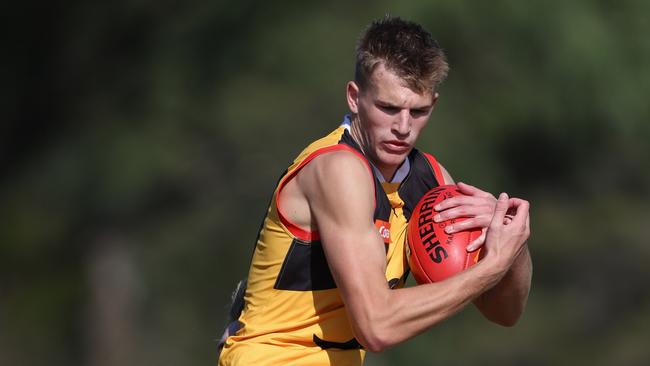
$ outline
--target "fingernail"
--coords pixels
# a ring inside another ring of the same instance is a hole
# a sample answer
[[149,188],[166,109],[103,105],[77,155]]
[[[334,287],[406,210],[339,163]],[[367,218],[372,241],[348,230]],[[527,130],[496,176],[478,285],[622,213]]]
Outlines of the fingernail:
[[453,233],[454,227],[450,225],[450,226],[445,227],[445,232],[449,234]]
[[441,206],[440,205],[436,205],[434,208],[434,210],[439,211],[441,210]]
[[480,243],[475,240],[469,244],[467,248],[467,249],[468,252],[472,252],[478,249],[481,245],[481,243]]
[[441,216],[438,214],[437,213],[434,217],[434,222],[440,222],[441,220]]

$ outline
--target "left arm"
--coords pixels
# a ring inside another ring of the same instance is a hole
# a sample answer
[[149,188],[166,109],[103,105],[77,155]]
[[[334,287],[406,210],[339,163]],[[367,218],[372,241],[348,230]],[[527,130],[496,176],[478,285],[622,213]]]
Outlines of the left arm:
[[495,323],[505,326],[514,326],[522,314],[525,308],[530,290],[532,275],[532,262],[527,245],[526,245],[503,278],[492,288],[482,294],[474,300],[474,304],[486,318]]
[[[514,262],[504,277],[493,287],[476,298],[474,304],[488,320],[504,326],[514,326],[524,311],[530,289],[532,276],[532,261],[527,245]],[[475,251],[484,244],[487,230],[493,215],[497,199],[491,194],[470,185],[458,182],[458,188],[465,195],[453,197],[442,202],[435,208],[440,214],[436,221],[445,221],[450,219],[462,217],[467,219],[446,227],[446,231],[450,233],[472,229],[481,228],[483,232],[481,236],[468,246],[468,251]],[[455,183],[449,173],[441,166],[446,185]],[[504,224],[508,224],[510,219],[506,218]],[[514,197],[510,200],[519,200]]]

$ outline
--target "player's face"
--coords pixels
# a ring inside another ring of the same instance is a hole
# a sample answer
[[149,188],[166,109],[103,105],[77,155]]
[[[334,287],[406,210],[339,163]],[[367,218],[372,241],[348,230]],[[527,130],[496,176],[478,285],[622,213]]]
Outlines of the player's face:
[[408,88],[401,78],[380,64],[371,75],[369,85],[361,90],[355,82],[348,83],[348,101],[351,111],[357,115],[352,125],[352,135],[361,146],[365,154],[382,173],[387,180],[391,179],[395,171],[402,163],[413,148],[420,133],[427,123],[438,95],[431,92],[420,94]]

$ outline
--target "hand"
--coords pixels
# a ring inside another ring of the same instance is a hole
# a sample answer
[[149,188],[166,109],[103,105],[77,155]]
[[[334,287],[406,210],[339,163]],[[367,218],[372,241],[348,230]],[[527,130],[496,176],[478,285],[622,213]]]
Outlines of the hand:
[[[485,246],[486,252],[486,258],[489,256],[505,262],[506,269],[510,268],[512,264],[522,251],[530,234],[530,228],[529,205],[527,201],[517,198],[508,198],[507,193],[501,193],[495,207],[494,214],[487,231]],[[506,215],[512,215],[509,221]]]
[[483,245],[486,239],[486,234],[487,228],[491,221],[493,216],[496,203],[496,198],[491,194],[475,187],[464,183],[459,182],[457,186],[459,190],[463,195],[452,197],[443,201],[434,208],[440,213],[434,217],[434,222],[439,222],[462,217],[467,219],[455,223],[451,225],[446,226],[445,231],[450,234],[456,232],[479,228],[483,231],[480,236],[467,246],[467,252],[475,251]]

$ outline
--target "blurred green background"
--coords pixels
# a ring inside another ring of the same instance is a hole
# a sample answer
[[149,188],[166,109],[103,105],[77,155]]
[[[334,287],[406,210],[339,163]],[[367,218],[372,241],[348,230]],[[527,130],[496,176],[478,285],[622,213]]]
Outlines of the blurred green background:
[[8,39],[3,50],[0,150],[0,365],[215,365],[215,340],[221,332],[232,287],[246,272],[258,226],[277,177],[306,143],[334,129],[345,112],[344,85],[353,75],[355,41],[368,22],[389,13],[422,23],[445,48],[452,69],[419,147],[435,154],[455,178],[497,193],[503,190],[532,201],[532,252],[536,269],[528,308],[517,327],[505,329],[484,321],[472,307],[412,340],[385,352],[368,356],[367,365],[551,365],[647,365],[650,359],[650,247],[647,234],[650,223],[650,41],[650,1],[409,1],[311,2],[213,1],[161,2],[140,0],[101,2],[70,1],[63,3],[16,3],[2,13]]

